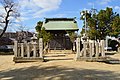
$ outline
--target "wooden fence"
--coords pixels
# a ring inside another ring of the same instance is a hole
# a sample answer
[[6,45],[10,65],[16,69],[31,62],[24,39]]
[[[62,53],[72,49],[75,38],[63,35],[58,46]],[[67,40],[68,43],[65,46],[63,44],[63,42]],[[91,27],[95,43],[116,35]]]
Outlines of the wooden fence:
[[43,42],[41,37],[38,42],[30,42],[18,43],[18,41],[14,41],[14,56],[13,61],[17,62],[26,61],[30,61],[43,60]]

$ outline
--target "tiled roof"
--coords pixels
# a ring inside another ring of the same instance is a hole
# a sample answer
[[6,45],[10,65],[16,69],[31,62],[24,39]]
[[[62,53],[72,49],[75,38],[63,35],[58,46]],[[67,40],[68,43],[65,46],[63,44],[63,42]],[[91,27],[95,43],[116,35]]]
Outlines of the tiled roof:
[[78,30],[77,22],[73,19],[75,18],[46,18],[46,19],[42,27],[46,28],[44,29],[47,30]]

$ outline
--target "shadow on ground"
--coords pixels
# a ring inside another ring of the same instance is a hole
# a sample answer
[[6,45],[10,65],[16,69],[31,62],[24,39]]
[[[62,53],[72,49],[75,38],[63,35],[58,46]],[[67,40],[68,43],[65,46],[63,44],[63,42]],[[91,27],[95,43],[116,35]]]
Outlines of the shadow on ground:
[[3,71],[0,72],[0,79],[4,79],[7,80],[5,79],[14,80],[120,80],[120,74],[109,71],[101,71],[89,69],[80,69],[68,68],[62,67],[58,65],[59,66],[40,67],[42,66],[34,66],[26,68],[23,68]]

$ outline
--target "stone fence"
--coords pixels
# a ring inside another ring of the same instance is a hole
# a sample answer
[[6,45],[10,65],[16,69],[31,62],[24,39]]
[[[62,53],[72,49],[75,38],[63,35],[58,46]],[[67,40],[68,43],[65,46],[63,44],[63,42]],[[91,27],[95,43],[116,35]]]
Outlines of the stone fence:
[[38,42],[34,41],[30,42],[18,43],[18,41],[14,41],[14,56],[13,61],[17,62],[24,61],[31,61],[42,60],[43,58],[43,42],[41,37]]
[[95,59],[95,61],[100,59],[104,59],[106,57],[105,54],[104,46],[105,42],[106,41],[102,40],[99,42],[94,40],[84,41],[83,44],[83,47],[81,51],[80,48],[81,46],[79,45],[82,44],[82,43],[80,43],[80,38],[77,38],[76,41],[76,50],[77,48],[75,60],[89,60],[94,61]]

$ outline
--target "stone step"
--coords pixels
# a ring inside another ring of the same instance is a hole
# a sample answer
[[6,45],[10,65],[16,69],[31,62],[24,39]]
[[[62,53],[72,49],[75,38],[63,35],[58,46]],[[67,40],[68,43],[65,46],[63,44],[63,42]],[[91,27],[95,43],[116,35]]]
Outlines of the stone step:
[[73,60],[73,57],[69,57],[69,55],[65,54],[48,54],[44,55],[44,59],[45,61],[48,60],[46,61],[57,60]]
[[118,59],[110,58],[108,59],[104,62],[111,64],[120,64],[120,60]]
[[120,60],[109,60],[104,62],[107,62],[105,63],[114,64],[120,64]]
[[47,52],[51,54],[54,53],[73,53],[73,51],[71,50],[50,50]]
[[65,54],[48,54],[44,55],[44,57],[65,57],[67,55]]
[[32,57],[29,58],[25,57],[13,57],[13,61],[16,63],[23,62],[36,62],[36,61],[40,62],[41,60],[41,62],[44,61],[43,58],[35,57],[36,58]]

